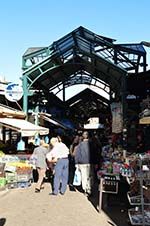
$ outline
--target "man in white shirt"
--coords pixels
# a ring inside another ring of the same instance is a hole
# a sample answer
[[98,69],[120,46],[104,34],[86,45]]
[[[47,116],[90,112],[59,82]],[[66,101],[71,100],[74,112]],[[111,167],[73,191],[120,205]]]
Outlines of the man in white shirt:
[[54,189],[52,193],[52,195],[58,195],[60,188],[60,194],[64,194],[67,188],[68,178],[68,158],[69,150],[65,144],[63,142],[59,141],[57,137],[53,137],[52,139],[51,137],[50,143],[51,143],[53,147],[51,151],[47,154],[47,160],[50,162],[54,162],[56,163],[55,167],[54,182]]

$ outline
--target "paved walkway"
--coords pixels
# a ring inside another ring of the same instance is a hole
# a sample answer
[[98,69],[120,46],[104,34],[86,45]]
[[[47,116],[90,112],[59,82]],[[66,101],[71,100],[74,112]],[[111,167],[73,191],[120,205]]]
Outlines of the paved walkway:
[[105,226],[116,225],[104,212],[98,213],[92,204],[82,193],[78,192],[72,192],[68,190],[67,191],[64,196],[59,195],[57,196],[49,196],[50,187],[47,183],[45,189],[40,192],[42,193],[34,193],[34,189],[35,185],[33,184],[30,188],[26,189],[17,189],[11,190],[7,193],[1,191],[0,198],[0,226],[62,226]]

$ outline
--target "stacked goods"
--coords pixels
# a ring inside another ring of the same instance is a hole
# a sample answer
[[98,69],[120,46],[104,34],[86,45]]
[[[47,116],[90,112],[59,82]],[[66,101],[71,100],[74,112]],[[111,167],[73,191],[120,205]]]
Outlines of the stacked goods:
[[0,188],[2,187],[6,187],[6,185],[8,189],[17,188],[26,188],[30,186],[32,181],[32,167],[27,160],[27,159],[23,158],[25,159],[20,158],[17,156],[5,155],[4,153],[0,152]]
[[8,173],[7,171],[6,175],[6,179],[8,186],[8,188],[17,188],[15,187],[22,188],[26,188],[30,186],[32,181],[32,170],[31,166],[27,163],[19,162],[12,162],[14,163],[9,163],[7,164],[7,168],[11,167],[15,167],[15,172],[10,172]]
[[[144,212],[143,214],[140,208],[136,208],[138,209],[136,211],[133,207],[133,209],[129,209],[128,212],[130,220],[132,225],[137,225],[135,226],[140,225],[140,226],[143,225],[150,225],[150,209],[144,210]],[[144,222],[143,220],[144,217]]]
[[5,170],[4,172],[5,164],[4,163],[0,163],[0,177],[5,177]]
[[4,163],[0,163],[0,189],[1,189],[5,188],[6,182],[5,175],[5,171],[4,170],[5,164]]
[[17,176],[16,172],[6,172],[6,179],[7,187],[8,189],[17,188]]
[[31,167],[30,167],[26,165],[24,167],[23,164],[21,168],[19,165],[19,168],[18,166],[16,170],[17,174],[17,179],[18,187],[21,188],[26,188],[30,186],[33,179],[32,178],[32,171]]

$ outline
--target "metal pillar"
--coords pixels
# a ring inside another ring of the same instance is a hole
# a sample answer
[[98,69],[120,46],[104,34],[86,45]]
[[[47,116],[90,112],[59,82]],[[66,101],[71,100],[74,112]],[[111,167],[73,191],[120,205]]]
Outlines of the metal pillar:
[[102,189],[103,191],[103,180],[105,179],[101,178],[100,180],[99,187],[99,201],[98,210],[100,214],[102,209],[102,203],[103,193]]
[[39,106],[38,104],[35,108],[35,125],[39,125],[39,120],[38,116],[39,112]]
[[3,143],[6,143],[6,129],[3,125],[2,130],[2,137]]
[[139,160],[140,172],[140,185],[141,199],[141,204],[142,218],[142,226],[145,226],[146,224],[145,220],[144,207],[144,198],[143,183],[143,176],[142,161],[142,157],[141,155]]
[[65,103],[65,85],[63,83],[63,100]]
[[110,104],[112,101],[112,93],[111,86],[109,92]]
[[146,72],[146,67],[147,65],[146,60],[146,56],[147,55],[143,56],[143,61],[144,65],[143,68],[143,72]]
[[28,88],[27,84],[28,86],[27,80],[27,76],[25,75],[23,75],[22,79],[23,93],[23,110],[26,115],[27,115],[28,109]]

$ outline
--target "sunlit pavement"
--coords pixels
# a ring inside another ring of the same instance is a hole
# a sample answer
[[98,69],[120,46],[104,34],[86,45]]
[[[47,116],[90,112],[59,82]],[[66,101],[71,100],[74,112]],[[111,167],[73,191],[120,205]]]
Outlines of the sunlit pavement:
[[78,192],[72,192],[68,189],[65,195],[51,196],[48,194],[52,191],[49,184],[45,184],[45,189],[38,193],[34,193],[35,184],[32,184],[31,188],[25,189],[17,189],[11,190],[7,192],[0,193],[0,220],[0,226],[50,226],[97,226],[104,226],[117,225],[113,222],[112,222],[104,212],[98,213],[92,204],[82,193]]

